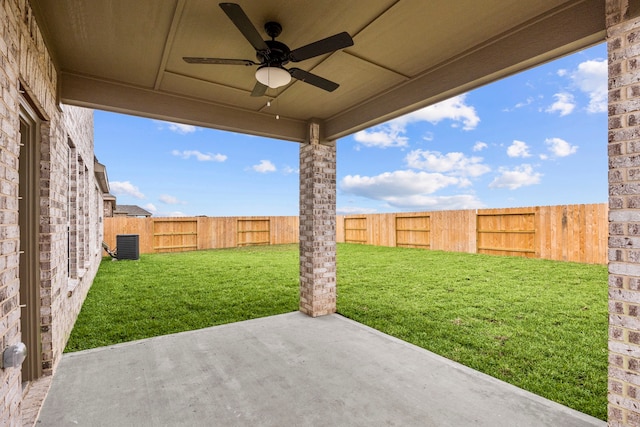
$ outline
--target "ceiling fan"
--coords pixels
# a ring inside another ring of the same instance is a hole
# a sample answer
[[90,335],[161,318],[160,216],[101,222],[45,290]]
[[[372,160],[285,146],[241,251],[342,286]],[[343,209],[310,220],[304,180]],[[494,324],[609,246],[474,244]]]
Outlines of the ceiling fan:
[[264,25],[265,31],[272,40],[264,40],[240,6],[234,3],[220,3],[219,5],[229,18],[254,48],[258,62],[248,59],[235,59],[196,57],[182,57],[185,62],[195,64],[211,64],[257,66],[256,76],[257,82],[250,96],[260,96],[264,95],[268,87],[275,88],[286,85],[291,81],[291,77],[325,90],[331,92],[340,86],[336,83],[304,70],[297,68],[283,68],[287,63],[301,61],[348,47],[354,44],[352,39],[346,31],[314,42],[293,50],[283,43],[275,40],[282,32],[282,26],[276,22],[268,22]]

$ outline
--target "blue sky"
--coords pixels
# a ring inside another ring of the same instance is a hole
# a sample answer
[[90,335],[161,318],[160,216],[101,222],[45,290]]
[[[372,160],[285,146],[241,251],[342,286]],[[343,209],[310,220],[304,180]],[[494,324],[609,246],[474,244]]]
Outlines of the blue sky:
[[[502,80],[339,140],[337,144],[337,210],[340,214],[487,208],[607,202],[607,78],[606,45],[602,44]],[[183,216],[298,215],[298,144],[111,113],[95,111],[95,152],[100,162],[106,165],[112,194],[116,196],[118,204],[135,204],[150,210],[156,216]]]

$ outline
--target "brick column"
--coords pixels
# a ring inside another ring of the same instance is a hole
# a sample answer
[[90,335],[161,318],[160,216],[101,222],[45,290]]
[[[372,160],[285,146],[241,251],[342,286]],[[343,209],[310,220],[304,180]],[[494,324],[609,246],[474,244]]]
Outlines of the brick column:
[[609,379],[608,384],[609,396],[608,419],[610,426],[640,425],[640,81],[640,20],[638,16],[640,5],[637,0],[606,0],[606,16],[609,68],[609,135],[608,139],[609,167]]
[[308,141],[300,146],[300,295],[299,310],[312,317],[335,313],[336,307],[336,146],[334,141],[320,141],[320,123],[310,122]]

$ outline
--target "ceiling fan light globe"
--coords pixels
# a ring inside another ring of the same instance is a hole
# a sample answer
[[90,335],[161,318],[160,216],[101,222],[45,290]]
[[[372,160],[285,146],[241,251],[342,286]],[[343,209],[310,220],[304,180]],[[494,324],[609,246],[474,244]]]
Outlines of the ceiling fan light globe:
[[288,71],[279,67],[275,67],[263,66],[258,68],[255,74],[255,76],[258,82],[271,88],[276,88],[287,85],[291,80],[291,76]]

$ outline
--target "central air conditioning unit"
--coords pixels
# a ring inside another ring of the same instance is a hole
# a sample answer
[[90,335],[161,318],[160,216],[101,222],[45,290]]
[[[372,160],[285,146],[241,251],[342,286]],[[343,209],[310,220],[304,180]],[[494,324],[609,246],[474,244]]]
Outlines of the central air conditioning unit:
[[122,260],[139,260],[139,235],[135,234],[125,234],[123,235],[117,235],[116,238],[117,255],[117,259]]

